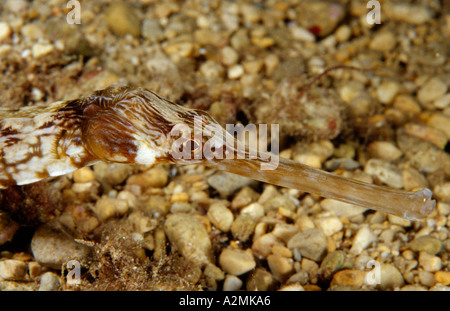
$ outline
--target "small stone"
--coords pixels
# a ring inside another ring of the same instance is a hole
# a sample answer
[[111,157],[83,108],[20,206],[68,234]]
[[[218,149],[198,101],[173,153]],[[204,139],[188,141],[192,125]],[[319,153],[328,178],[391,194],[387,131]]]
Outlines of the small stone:
[[236,50],[229,46],[225,46],[225,47],[221,49],[220,54],[219,56],[222,63],[223,64],[227,66],[231,66],[236,64],[237,63],[239,59],[239,55]]
[[101,182],[103,186],[110,187],[120,184],[127,179],[132,172],[133,168],[130,164],[113,163],[99,162],[93,166],[94,174],[97,180]]
[[164,33],[160,25],[158,20],[154,19],[144,19],[142,25],[142,36],[152,42],[158,42],[163,40],[164,38]]
[[395,97],[393,105],[393,107],[404,112],[411,114],[416,114],[420,112],[421,111],[421,107],[420,106],[415,99],[415,98],[409,95],[403,94],[399,94],[399,95]]
[[430,272],[434,272],[440,270],[442,266],[442,262],[440,257],[432,255],[428,253],[424,252],[420,252],[418,260],[420,266],[426,271]]
[[313,167],[317,168],[321,168],[322,167],[321,160],[319,156],[314,154],[298,154],[294,156],[293,160],[296,162],[307,165]]
[[332,199],[323,199],[320,203],[323,209],[332,212],[335,216],[339,217],[343,217],[350,218],[357,215],[361,215],[368,209],[356,205],[339,201]]
[[230,80],[241,78],[244,73],[244,69],[242,65],[238,64],[231,66],[228,70],[228,71],[227,75]]
[[448,141],[446,134],[442,130],[438,129],[425,125],[419,124],[409,123],[404,125],[404,130],[406,134],[417,137],[423,140],[430,142],[440,148],[444,149]]
[[37,262],[33,261],[29,262],[28,263],[28,268],[29,274],[31,279],[33,279],[37,277],[41,274],[42,269],[41,265]]
[[440,252],[440,251],[442,247],[442,242],[438,239],[434,237],[430,236],[420,236],[409,243],[410,248],[414,251],[419,252],[425,252],[432,255],[435,255]]
[[360,95],[365,89],[365,87],[363,83],[359,81],[353,80],[349,80],[351,81],[346,81],[343,85],[338,88],[338,92],[340,96],[340,97],[345,103],[349,103],[353,100],[360,96]]
[[394,188],[402,188],[403,186],[401,171],[398,167],[386,161],[379,159],[370,159],[366,164],[364,168],[364,172],[378,179],[382,182]]
[[369,48],[375,51],[385,52],[389,52],[390,51],[395,47],[396,43],[396,38],[394,34],[392,32],[388,31],[381,31],[383,32],[378,32],[372,39],[369,44]]
[[202,75],[206,78],[211,79],[221,79],[223,76],[225,71],[224,70],[223,66],[222,66],[218,63],[212,60],[207,60],[200,65],[200,69],[199,70]]
[[233,214],[227,207],[220,203],[216,204],[214,204],[210,206],[208,210],[207,215],[212,224],[217,227],[217,228],[223,232],[227,232],[230,231],[234,218]]
[[444,202],[438,201],[437,206],[437,210],[439,214],[445,216],[450,215],[450,204]]
[[346,10],[343,5],[336,1],[310,0],[306,1],[302,1],[296,5],[297,21],[300,25],[314,33],[316,35],[323,37],[333,32],[333,31],[344,17]]
[[386,141],[375,141],[371,143],[368,145],[367,150],[370,156],[376,158],[388,161],[394,161],[398,159],[402,154],[401,150],[394,145],[393,143]]
[[335,273],[332,280],[331,285],[332,286],[336,285],[347,286],[355,288],[360,288],[364,284],[365,278],[365,272],[360,270],[356,270],[346,269],[347,270],[342,270]]
[[210,277],[218,281],[219,281],[223,280],[225,276],[223,271],[219,268],[216,266],[212,264],[207,264],[203,272],[206,277]]
[[378,284],[378,288],[382,290],[391,290],[402,287],[404,283],[404,280],[401,273],[400,272],[394,265],[390,264],[382,264],[380,268],[380,284]]
[[397,81],[387,80],[380,84],[378,88],[377,89],[377,96],[379,101],[383,104],[387,105],[392,104],[393,101],[395,97],[398,93],[400,89],[400,85]]
[[311,32],[304,28],[295,24],[291,24],[293,25],[289,26],[289,30],[292,36],[295,40],[298,40],[304,42],[313,42],[315,41],[315,37]]
[[442,97],[447,91],[447,85],[441,79],[437,78],[432,78],[423,85],[421,87],[417,93],[417,97],[420,103],[429,103],[434,101]]
[[298,283],[302,285],[303,285],[307,284],[309,280],[309,276],[307,271],[303,270],[301,270],[291,276],[287,281],[286,283]]
[[231,203],[231,207],[232,209],[236,209],[241,208],[250,204],[257,201],[259,197],[259,194],[254,190],[250,187],[244,187],[236,194]]
[[255,221],[259,220],[260,218],[264,216],[265,213],[264,208],[261,204],[255,202],[245,207],[241,210],[241,214],[247,214]]
[[335,34],[337,41],[341,43],[349,40],[352,34],[352,32],[351,28],[347,25],[341,25],[336,29]]
[[159,187],[157,188],[163,187],[167,184],[168,180],[168,171],[161,166],[156,166],[142,173],[131,176],[127,181],[127,185],[140,185],[141,189],[145,189],[151,187]]
[[124,36],[130,34],[136,37],[140,37],[141,31],[140,21],[139,19],[127,3],[114,3],[107,9],[104,17],[109,27],[114,34],[120,36]]
[[343,228],[343,224],[341,220],[337,217],[333,216],[329,216],[327,217],[320,217],[315,220],[317,227],[322,229],[323,233],[327,236],[331,236],[336,233],[342,230]]
[[179,252],[188,260],[197,265],[205,265],[212,262],[213,256],[211,242],[207,231],[205,227],[194,215],[180,213],[178,214],[172,214],[168,215],[164,224],[164,230],[170,241],[170,242],[174,244]]
[[275,245],[283,245],[282,241],[275,236],[275,235],[271,233],[267,233],[260,236],[255,239],[252,245],[252,250],[255,256],[259,258],[266,258],[271,252],[271,248]]
[[426,271],[419,271],[418,275],[419,277],[419,282],[423,285],[430,287],[434,286],[436,282],[436,280],[434,274],[430,272]]
[[124,215],[128,211],[129,207],[126,201],[121,200],[112,198],[105,197],[98,200],[93,208],[93,210],[96,215],[101,221],[105,221],[113,217]]
[[405,167],[402,171],[402,178],[405,191],[406,190],[410,190],[422,188],[426,188],[429,186],[428,182],[424,176],[417,170],[411,167]]
[[27,275],[28,267],[26,263],[22,261],[11,259],[6,259],[8,260],[4,260],[0,261],[0,277],[6,280],[22,281],[26,279]]
[[433,103],[436,108],[441,109],[445,109],[448,107],[450,107],[450,93],[447,93],[447,94],[435,100],[434,103]]
[[82,168],[73,172],[73,176],[74,182],[79,183],[83,183],[90,182],[94,180],[95,180],[95,176],[91,168],[89,167],[85,167],[83,168]]
[[450,202],[450,182],[444,182],[446,183],[439,184],[434,187],[434,194],[440,199],[445,202]]
[[39,58],[49,54],[54,50],[54,46],[52,44],[42,43],[37,43],[32,46],[32,54],[34,58]]
[[388,215],[388,219],[390,223],[396,225],[404,227],[408,227],[411,226],[411,220],[406,219],[395,215],[389,214]]
[[233,223],[231,227],[231,231],[233,238],[239,240],[243,242],[248,241],[253,233],[256,225],[255,221],[250,214],[246,213],[241,213],[241,214],[237,216]]
[[322,274],[325,279],[329,279],[335,272],[343,268],[345,260],[345,252],[341,251],[334,251],[332,252],[327,254],[327,255],[322,262],[320,266],[320,269]]
[[448,271],[438,271],[434,273],[435,278],[436,282],[437,282],[444,285],[450,285],[450,272]]
[[283,223],[277,223],[271,233],[275,236],[281,240],[286,243],[299,231],[297,226],[289,224]]
[[396,3],[392,2],[388,2],[381,6],[382,12],[381,14],[388,20],[393,20],[403,22],[412,23],[410,24],[420,25],[425,23],[432,19],[434,15],[434,13],[427,5],[421,4],[406,3],[400,2]]
[[243,187],[248,186],[254,182],[252,179],[223,171],[219,171],[207,178],[207,183],[219,193],[223,197],[227,197]]
[[263,268],[256,268],[250,275],[247,280],[246,287],[247,291],[267,291],[272,289],[273,287],[275,282],[273,278],[272,274]]
[[87,262],[91,252],[91,249],[87,246],[76,242],[71,238],[69,236],[46,225],[43,225],[37,229],[32,238],[31,243],[31,250],[36,261],[43,265],[57,269],[61,269],[61,266],[71,260],[77,260],[81,263]]
[[302,285],[294,283],[286,285],[285,285],[280,288],[279,291],[305,291],[305,290]]
[[11,28],[8,23],[4,22],[0,22],[0,42],[1,42],[10,37],[12,32]]
[[429,117],[427,121],[427,125],[434,128],[439,130],[446,134],[446,138],[450,140],[450,117],[444,115],[439,113],[434,113]]
[[170,202],[173,203],[185,203],[189,202],[189,194],[185,192],[181,192],[179,193],[174,193],[170,198]]
[[236,276],[241,275],[250,271],[254,269],[256,265],[253,255],[250,249],[245,250],[225,248],[222,251],[219,257],[219,262],[221,266],[225,272]]
[[293,274],[294,270],[293,264],[293,260],[289,258],[283,257],[279,255],[273,254],[272,254],[267,257],[267,261],[269,268],[273,275],[275,279],[283,283],[289,278],[289,276]]
[[61,282],[59,278],[55,273],[51,272],[47,272],[43,274],[42,274],[40,278],[40,282],[39,291],[56,291],[60,288],[61,284]]
[[327,239],[325,235],[321,229],[315,228],[306,230],[295,235],[288,241],[287,246],[290,250],[298,249],[303,257],[305,257],[315,261],[319,261],[325,256],[327,248]]
[[377,240],[377,235],[372,232],[369,228],[368,226],[362,226],[358,231],[353,239],[352,246],[350,250],[350,253],[355,254],[359,254],[365,249],[373,242]]
[[225,278],[223,285],[223,291],[237,291],[241,289],[243,284],[242,280],[236,276],[234,275],[228,274]]

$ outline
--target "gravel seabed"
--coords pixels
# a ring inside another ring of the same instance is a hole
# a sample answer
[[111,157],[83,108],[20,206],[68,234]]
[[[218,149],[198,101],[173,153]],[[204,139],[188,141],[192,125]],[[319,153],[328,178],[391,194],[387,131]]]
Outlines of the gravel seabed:
[[[449,60],[450,12],[446,1],[381,1],[380,24],[368,24],[366,1],[282,1],[274,0],[260,1],[156,1],[152,0],[114,1],[80,1],[81,24],[69,24],[67,19],[77,17],[64,0],[8,0],[0,2],[0,106],[14,108],[75,98],[112,85],[134,85],[148,88],[175,102],[208,111],[220,124],[279,124],[281,156],[348,177],[400,189],[431,188],[438,205],[426,221],[412,221],[290,189],[278,187],[199,165],[178,166],[163,164],[145,167],[102,162],[61,177],[1,191],[0,217],[0,290],[297,290],[304,291],[351,290],[450,290],[450,157],[449,153],[450,125]],[[68,262],[76,259],[81,269],[79,285],[68,282]],[[338,64],[365,69],[336,69],[308,86],[317,75]]]

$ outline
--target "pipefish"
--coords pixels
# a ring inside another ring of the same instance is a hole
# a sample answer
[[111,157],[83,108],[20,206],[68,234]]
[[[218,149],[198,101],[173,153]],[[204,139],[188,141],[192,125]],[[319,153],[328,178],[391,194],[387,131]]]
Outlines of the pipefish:
[[[5,189],[13,185],[29,184],[50,177],[59,176],[100,161],[148,165],[158,163],[191,164],[196,163],[252,178],[264,182],[295,189],[415,220],[423,219],[433,210],[436,204],[429,189],[422,189],[411,192],[360,182],[285,159],[278,158],[276,167],[268,168],[270,154],[244,147],[209,115],[204,111],[188,108],[171,102],[144,88],[126,87],[110,87],[79,99],[56,102],[47,106],[35,106],[0,110],[0,188]],[[195,134],[199,126],[202,132],[202,137]]]

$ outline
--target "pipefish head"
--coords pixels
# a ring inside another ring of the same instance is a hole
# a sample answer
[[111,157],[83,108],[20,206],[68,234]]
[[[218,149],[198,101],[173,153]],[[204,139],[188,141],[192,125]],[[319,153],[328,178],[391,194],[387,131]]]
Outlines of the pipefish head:
[[224,152],[225,138],[226,132],[213,118],[203,111],[188,108],[171,102],[148,90],[141,88],[119,87],[99,91],[84,99],[85,105],[83,112],[84,119],[82,133],[82,138],[85,148],[96,158],[100,160],[123,163],[150,164],[161,162],[168,162],[185,164],[206,162],[208,158],[204,153],[205,147],[212,152]]

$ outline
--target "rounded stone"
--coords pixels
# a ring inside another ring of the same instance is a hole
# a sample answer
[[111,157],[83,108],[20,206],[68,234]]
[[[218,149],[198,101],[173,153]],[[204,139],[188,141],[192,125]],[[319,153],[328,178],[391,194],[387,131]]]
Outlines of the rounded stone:
[[222,251],[219,257],[219,262],[221,266],[225,272],[233,275],[238,276],[248,272],[254,269],[256,265],[253,255],[250,249],[245,250],[225,248]]

